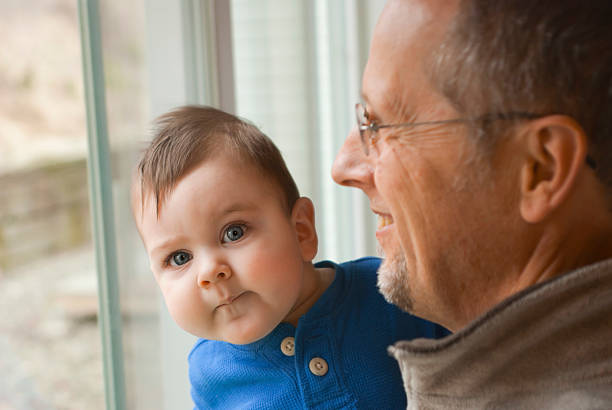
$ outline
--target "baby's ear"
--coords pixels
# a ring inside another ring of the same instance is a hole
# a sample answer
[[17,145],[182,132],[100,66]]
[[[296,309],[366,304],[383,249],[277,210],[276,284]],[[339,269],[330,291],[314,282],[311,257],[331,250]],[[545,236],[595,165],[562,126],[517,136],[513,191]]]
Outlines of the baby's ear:
[[316,255],[318,248],[318,240],[315,225],[314,206],[310,199],[306,197],[300,197],[294,204],[291,215],[291,220],[295,229],[304,262],[311,262]]

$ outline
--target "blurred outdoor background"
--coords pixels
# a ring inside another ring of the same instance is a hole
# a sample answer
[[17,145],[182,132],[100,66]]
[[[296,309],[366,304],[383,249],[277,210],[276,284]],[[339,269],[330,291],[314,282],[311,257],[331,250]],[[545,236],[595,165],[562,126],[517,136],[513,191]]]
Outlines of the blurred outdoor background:
[[97,311],[96,278],[91,237],[86,166],[87,143],[80,42],[76,2],[72,0],[1,0],[0,5],[0,175],[0,410],[75,409],[104,409],[100,339],[96,321]]

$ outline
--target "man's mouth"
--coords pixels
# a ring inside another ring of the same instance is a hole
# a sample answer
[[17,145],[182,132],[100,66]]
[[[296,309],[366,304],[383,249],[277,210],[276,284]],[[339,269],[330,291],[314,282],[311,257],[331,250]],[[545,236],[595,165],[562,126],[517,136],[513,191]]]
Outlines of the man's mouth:
[[393,219],[390,215],[386,215],[378,214],[378,219],[377,230],[381,230],[386,227],[393,224],[394,223]]

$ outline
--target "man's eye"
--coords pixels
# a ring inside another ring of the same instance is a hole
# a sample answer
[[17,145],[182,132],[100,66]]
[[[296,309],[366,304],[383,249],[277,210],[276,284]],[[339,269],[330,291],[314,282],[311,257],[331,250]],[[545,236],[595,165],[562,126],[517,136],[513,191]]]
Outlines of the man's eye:
[[245,226],[243,225],[230,225],[224,232],[222,240],[223,243],[229,242],[233,242],[239,240],[244,234],[245,230]]
[[188,253],[183,251],[179,251],[174,253],[170,256],[168,261],[171,266],[181,266],[188,262],[188,261],[192,259],[192,256]]
[[368,111],[364,108],[364,121],[366,126],[371,127],[375,127],[377,123],[377,122]]

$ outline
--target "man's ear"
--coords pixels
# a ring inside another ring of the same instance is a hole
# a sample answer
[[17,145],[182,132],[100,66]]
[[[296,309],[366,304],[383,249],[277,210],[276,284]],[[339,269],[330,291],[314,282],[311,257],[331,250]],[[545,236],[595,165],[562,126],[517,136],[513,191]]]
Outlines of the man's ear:
[[315,224],[314,206],[310,199],[305,197],[300,197],[294,204],[291,215],[291,220],[295,229],[304,262],[311,262],[314,258],[318,250],[318,241]]
[[530,122],[521,134],[525,140],[526,153],[525,160],[521,167],[521,191],[520,212],[524,220],[531,223],[538,223],[545,219],[566,200],[574,187],[580,172],[585,165],[588,144],[586,136],[581,126],[571,117],[560,115],[551,115]]

